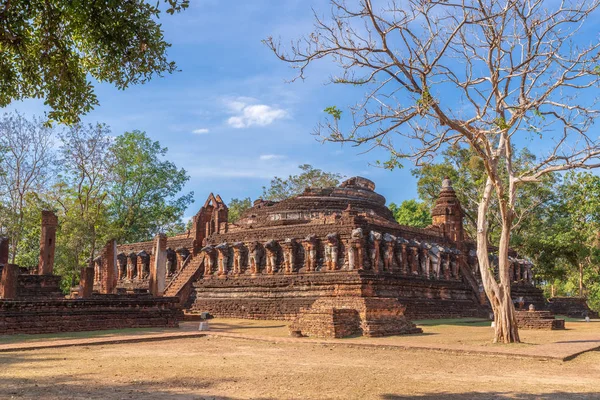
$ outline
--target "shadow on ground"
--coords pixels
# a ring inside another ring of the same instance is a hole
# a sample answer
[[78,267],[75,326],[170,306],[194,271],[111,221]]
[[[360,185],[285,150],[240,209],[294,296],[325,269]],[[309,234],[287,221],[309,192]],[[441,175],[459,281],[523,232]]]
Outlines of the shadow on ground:
[[443,325],[466,326],[472,326],[476,327],[483,326],[490,326],[491,322],[490,320],[478,318],[475,319],[471,318],[464,318],[460,319],[440,319],[418,320],[413,320],[412,322],[419,326],[438,326]]
[[448,400],[469,400],[474,399],[478,400],[499,399],[524,400],[554,400],[595,399],[600,398],[600,393],[596,392],[587,393],[575,392],[559,392],[531,394],[514,392],[471,392],[467,393],[440,393],[424,395],[409,395],[385,394],[380,397],[383,400],[403,400],[407,399],[428,400],[437,400],[441,399]]
[[[50,399],[116,399],[180,400],[203,399],[215,399],[219,400],[234,399],[234,397],[210,395],[207,391],[214,386],[227,380],[200,380],[181,382],[176,380],[167,382],[161,380],[149,381],[133,381],[129,383],[118,383],[102,385],[90,381],[80,377],[76,378],[71,377],[67,378],[54,377],[50,380],[46,379],[16,378],[0,378],[0,398]],[[179,388],[172,391],[168,389],[175,386]]]

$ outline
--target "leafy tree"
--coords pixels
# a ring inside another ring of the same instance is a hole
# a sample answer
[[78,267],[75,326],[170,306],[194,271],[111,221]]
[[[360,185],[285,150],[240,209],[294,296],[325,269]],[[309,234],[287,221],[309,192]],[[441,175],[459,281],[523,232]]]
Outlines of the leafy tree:
[[395,203],[390,203],[389,208],[392,212],[397,222],[402,225],[410,226],[420,228],[424,228],[431,225],[432,219],[429,205],[424,202],[420,202],[414,199],[413,199],[403,201],[398,207]]
[[[167,50],[170,45],[165,40],[161,26],[158,22],[161,12],[160,2],[132,1],[82,1],[10,0],[4,1],[0,9],[0,107],[6,106],[13,101],[28,98],[44,98],[46,103],[52,110],[49,114],[50,119],[70,124],[79,121],[79,116],[88,112],[98,103],[90,78],[100,82],[108,82],[123,90],[133,84],[145,83],[154,76],[175,71],[177,66],[167,58]],[[169,15],[189,7],[189,0],[165,0],[166,11]]]
[[144,132],[132,131],[117,137],[110,150],[114,159],[111,171],[110,205],[109,210],[115,237],[120,242],[135,242],[149,239],[158,232],[171,230],[173,224],[179,223],[187,206],[193,202],[193,192],[178,196],[189,177],[184,169],[178,169],[174,163],[164,159],[167,154],[167,148],[161,146],[159,142],[151,140]]
[[228,207],[228,218],[229,222],[236,222],[240,218],[244,211],[252,207],[252,200],[248,197],[243,199],[234,198],[229,202]]
[[299,168],[302,172],[297,175],[291,175],[286,179],[275,177],[271,180],[269,187],[263,187],[263,200],[280,201],[293,196],[300,195],[307,187],[320,188],[333,187],[339,185],[343,175],[336,173],[325,172],[308,164],[299,165]]
[[98,250],[108,238],[109,224],[107,212],[111,182],[112,155],[110,151],[111,140],[109,128],[101,123],[96,125],[73,125],[59,136],[62,142],[61,153],[61,166],[62,173],[50,196],[59,207],[59,217],[61,221],[57,237],[57,271],[70,281],[69,287],[73,284],[80,268],[92,262]]
[[10,114],[6,112],[0,121],[0,149],[4,153],[0,160],[0,194],[2,201],[2,214],[0,218],[0,222],[6,235],[10,238],[10,250],[12,262],[14,262],[19,251],[19,245],[22,239],[26,210],[27,196],[44,190],[51,180],[54,155],[52,151],[53,139],[53,130],[43,124],[41,120],[34,118],[30,121],[17,112]]
[[[485,182],[485,169],[482,160],[472,149],[455,145],[447,148],[442,152],[441,162],[424,165],[411,171],[417,179],[417,189],[419,196],[431,209],[438,197],[442,180],[446,177],[450,178],[465,215],[464,226],[468,236],[474,238],[477,233],[477,217],[479,201],[479,189]],[[521,248],[523,230],[543,212],[544,207],[552,201],[554,195],[553,186],[557,179],[553,174],[543,177],[538,185],[523,185],[521,194],[515,202],[515,212],[517,216],[511,236],[511,246]],[[490,201],[491,214],[488,223],[488,242],[493,243],[498,241],[501,228],[501,222],[497,201],[493,197]],[[521,149],[515,156],[513,162],[518,168],[522,168],[531,163],[535,162],[536,157],[527,149]]]
[[[326,20],[315,13],[315,30],[293,44],[288,53],[271,37],[265,41],[278,57],[297,68],[299,77],[303,77],[309,65],[327,58],[339,66],[339,73],[334,75],[333,83],[363,87],[366,97],[350,108],[349,124],[332,115],[316,129],[322,140],[385,148],[391,156],[385,167],[393,168],[408,159],[420,167],[431,162],[444,148],[455,145],[468,148],[481,159],[484,181],[477,189],[477,252],[484,289],[494,312],[494,342],[520,342],[509,280],[509,250],[511,234],[518,219],[517,202],[526,185],[538,185],[544,176],[560,171],[600,167],[600,139],[587,133],[597,115],[595,91],[600,82],[599,59],[600,41],[578,41],[579,34],[596,16],[600,1],[572,0],[566,8],[561,2],[477,1],[450,2],[412,0],[373,5],[371,0],[352,2],[333,0],[331,18]],[[488,226],[492,218],[499,218],[498,273],[490,266]],[[536,161],[520,165],[514,161],[524,147],[538,151]]]
[[[539,270],[538,274],[545,278],[551,285],[555,285],[570,293],[576,292],[584,297],[586,286],[592,294],[598,293],[598,281],[594,279],[600,275],[600,250],[599,246],[600,222],[600,177],[590,173],[568,173],[558,187],[554,198],[545,211],[528,229],[524,244],[530,252],[536,254],[536,266]],[[593,298],[596,303],[600,303],[600,298]]]

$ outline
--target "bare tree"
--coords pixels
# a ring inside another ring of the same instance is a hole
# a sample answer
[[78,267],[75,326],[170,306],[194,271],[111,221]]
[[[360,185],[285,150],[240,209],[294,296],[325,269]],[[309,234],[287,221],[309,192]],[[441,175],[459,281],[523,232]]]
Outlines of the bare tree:
[[10,114],[6,112],[0,122],[0,145],[3,155],[0,160],[0,194],[3,200],[5,210],[1,223],[10,239],[10,247],[11,259],[14,264],[23,232],[25,202],[28,194],[44,191],[51,177],[50,172],[54,155],[52,150],[53,130],[44,124],[42,120],[35,118],[29,120],[19,113],[15,112]]
[[[535,184],[546,174],[578,168],[595,168],[599,166],[600,141],[588,132],[598,112],[594,94],[599,82],[599,45],[597,29],[591,29],[585,21],[598,10],[599,0],[552,1],[536,0],[391,1],[374,7],[372,0],[353,1],[333,0],[331,17],[326,19],[315,13],[315,29],[311,34],[291,44],[289,50],[282,49],[279,42],[270,38],[265,41],[278,57],[298,68],[298,77],[303,78],[307,67],[317,60],[328,57],[340,66],[341,76],[332,78],[332,82],[364,87],[367,91],[364,100],[351,107],[352,127],[346,131],[340,127],[341,110],[333,106],[327,110],[333,119],[319,125],[317,130],[324,140],[385,147],[391,153],[390,168],[403,159],[411,159],[417,166],[430,162],[447,144],[470,146],[482,160],[487,178],[480,192],[477,220],[477,251],[484,287],[495,315],[495,342],[519,342],[519,337],[511,295],[508,257],[509,241],[514,222],[518,217],[515,207],[520,188],[527,184]],[[495,196],[502,224],[501,236],[498,244],[499,272],[496,277],[490,264],[487,236],[490,203]],[[517,149],[526,146],[538,153],[537,161],[517,168],[513,160]]]

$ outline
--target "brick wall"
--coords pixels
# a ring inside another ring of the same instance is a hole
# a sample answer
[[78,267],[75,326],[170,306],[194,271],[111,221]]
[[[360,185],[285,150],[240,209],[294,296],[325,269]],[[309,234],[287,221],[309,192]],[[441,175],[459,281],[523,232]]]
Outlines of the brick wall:
[[153,298],[149,296],[133,296],[100,295],[87,299],[58,299],[14,301],[10,300],[0,300],[0,334],[31,334],[67,332],[148,327],[177,327],[179,322],[182,318],[182,313],[176,306],[178,298]]

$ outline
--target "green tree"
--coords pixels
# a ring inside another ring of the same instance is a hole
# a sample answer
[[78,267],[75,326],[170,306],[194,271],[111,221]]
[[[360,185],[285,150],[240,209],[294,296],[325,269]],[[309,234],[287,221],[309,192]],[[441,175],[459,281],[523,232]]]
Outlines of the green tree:
[[527,228],[523,243],[527,250],[535,255],[537,272],[550,284],[564,293],[574,294],[576,292],[579,296],[590,295],[593,304],[600,304],[600,298],[593,297],[600,293],[598,277],[600,276],[600,177],[590,173],[567,173],[562,183],[558,185],[552,202],[545,208],[543,213]]
[[[431,209],[438,197],[442,180],[446,177],[450,178],[465,215],[464,226],[468,236],[472,238],[476,237],[477,231],[477,217],[479,201],[479,192],[486,179],[485,170],[482,159],[470,148],[454,145],[443,150],[440,162],[427,164],[410,172],[417,178],[417,190],[420,198]],[[545,207],[553,201],[554,191],[554,185],[558,179],[553,175],[545,175],[537,185],[526,184],[522,186],[521,194],[515,203],[515,214],[517,215],[511,236],[511,245],[519,249],[522,245],[524,230],[531,222],[536,220]],[[490,199],[490,206],[491,211],[488,223],[488,242],[493,243],[498,241],[501,228],[500,214],[498,208],[498,202],[494,199]],[[521,149],[515,156],[513,162],[517,168],[525,168],[537,159],[528,149]],[[499,172],[504,175],[502,167]]]
[[229,202],[228,207],[228,222],[236,222],[240,218],[244,211],[252,207],[252,200],[248,197],[243,199],[234,198]]
[[132,131],[117,137],[110,150],[114,158],[111,173],[110,205],[109,210],[115,237],[121,243],[148,240],[158,232],[171,230],[173,224],[179,224],[188,205],[193,202],[193,192],[179,195],[189,178],[185,170],[177,168],[173,162],[164,159],[167,155],[167,148],[161,146],[159,142],[151,140],[144,132]]
[[79,122],[79,116],[88,112],[99,103],[90,80],[112,83],[119,89],[126,89],[129,85],[145,83],[154,76],[174,72],[177,66],[167,58],[167,50],[170,44],[165,41],[161,25],[158,20],[164,10],[171,15],[188,7],[190,0],[165,0],[163,8],[159,2],[133,1],[84,1],[11,0],[2,2],[0,10],[0,107],[6,106],[13,101],[28,98],[44,98],[51,111],[48,118],[65,123]]
[[420,228],[424,228],[431,225],[432,219],[429,206],[424,202],[420,202],[414,199],[410,199],[402,202],[399,206],[394,203],[390,203],[389,208],[392,212],[397,222],[402,225]]
[[94,125],[73,125],[61,134],[61,175],[50,196],[57,203],[60,223],[57,236],[57,255],[56,260],[57,272],[63,276],[66,287],[72,286],[75,282],[81,267],[91,264],[98,251],[107,239],[110,230],[107,212],[112,179],[111,175],[112,159],[110,130],[105,124]]
[[319,188],[333,187],[339,185],[343,175],[336,173],[325,172],[308,164],[299,165],[299,168],[302,172],[297,175],[291,175],[286,179],[275,177],[271,180],[269,187],[263,187],[263,200],[280,201],[293,196],[300,195],[307,187]]

